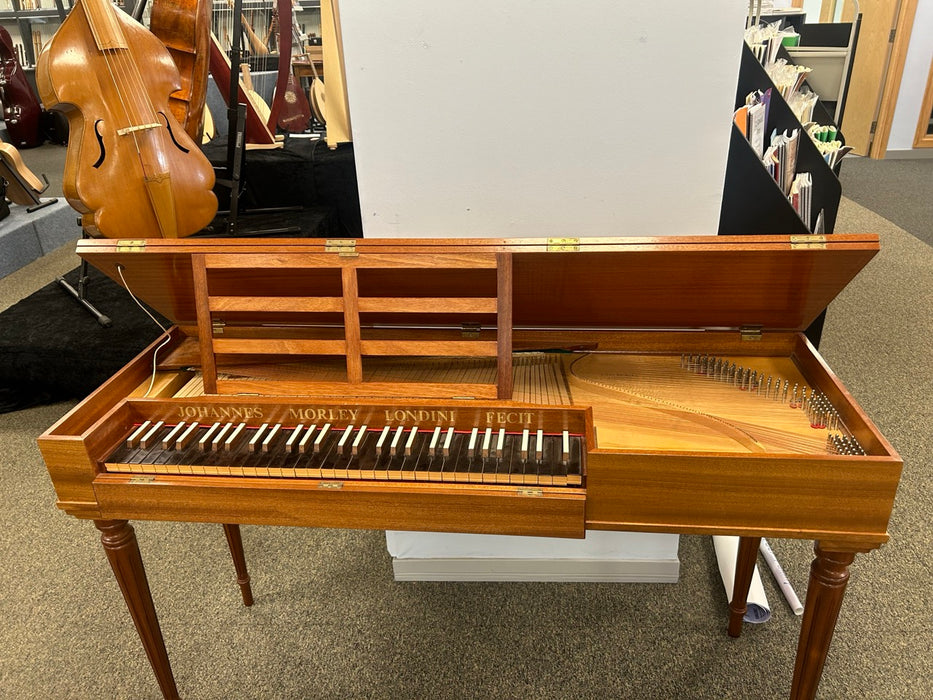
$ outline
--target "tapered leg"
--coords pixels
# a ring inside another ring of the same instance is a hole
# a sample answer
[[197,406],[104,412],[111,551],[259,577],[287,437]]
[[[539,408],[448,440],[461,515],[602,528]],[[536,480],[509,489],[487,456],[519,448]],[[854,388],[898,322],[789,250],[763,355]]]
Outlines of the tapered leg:
[[250,607],[253,603],[253,598],[250,583],[250,578],[247,570],[239,525],[237,524],[224,524],[223,527],[230,551],[233,559],[237,577],[237,581],[240,587],[244,605]]
[[173,700],[179,697],[170,665],[133,527],[125,520],[97,520],[94,525],[100,530],[102,543],[135,625],[163,695],[168,700]]
[[856,555],[852,552],[823,551],[818,541],[815,546],[816,557],[813,562],[808,586],[802,627],[799,639],[791,696],[793,700],[811,699],[815,697],[849,577],[849,566]]
[[741,632],[744,618],[747,609],[747,598],[757,559],[761,537],[740,537],[737,558],[732,597],[730,604],[730,617],[728,627],[728,634],[733,637],[739,637]]

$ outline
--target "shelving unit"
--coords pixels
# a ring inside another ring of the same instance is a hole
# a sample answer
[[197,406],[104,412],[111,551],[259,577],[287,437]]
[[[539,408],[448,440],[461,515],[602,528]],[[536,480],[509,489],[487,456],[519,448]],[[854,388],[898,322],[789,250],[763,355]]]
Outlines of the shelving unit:
[[34,69],[38,51],[34,39],[34,32],[39,32],[39,48],[51,38],[58,26],[65,18],[72,8],[73,0],[34,0],[31,4],[26,0],[6,0],[4,9],[0,10],[0,21],[8,30],[14,39],[14,43],[23,46],[21,59],[24,69]]
[[[824,211],[824,233],[833,233],[841,194],[841,187],[836,173],[831,169],[769,77],[748,46],[743,44],[741,63],[736,96],[736,108],[745,103],[745,96],[752,91],[773,88],[768,121],[765,129],[766,137],[775,129],[780,131],[800,129],[796,171],[810,173],[812,178],[812,214],[814,221],[804,223],[775,181],[767,172],[753,148],[735,125],[733,126],[725,180],[719,230],[719,235],[762,234],[806,234],[810,232],[819,212]],[[814,120],[824,124],[833,123],[827,111],[818,103],[814,113]],[[841,132],[836,138],[843,140]]]
[[[835,172],[831,169],[769,77],[748,46],[743,42],[742,54],[736,95],[735,108],[745,104],[745,96],[751,92],[773,88],[768,119],[765,129],[766,139],[775,128],[780,131],[800,129],[797,159],[797,172],[810,172],[812,180],[812,199],[811,210],[814,221],[805,224],[778,185],[765,168],[752,146],[733,123],[724,187],[718,235],[787,234],[809,235],[820,211],[824,213],[823,233],[833,233],[841,195],[841,187],[838,177],[838,164]],[[808,338],[818,347],[825,318],[825,310],[806,331]],[[834,122],[819,100],[813,114],[814,120],[825,126]],[[790,59],[782,48],[778,57]],[[845,143],[842,133],[838,132],[837,139]]]

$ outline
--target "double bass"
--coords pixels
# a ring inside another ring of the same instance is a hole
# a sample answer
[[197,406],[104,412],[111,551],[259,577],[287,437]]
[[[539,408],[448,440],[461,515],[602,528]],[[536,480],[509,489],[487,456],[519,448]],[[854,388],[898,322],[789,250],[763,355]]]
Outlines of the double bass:
[[39,119],[42,112],[39,102],[28,82],[14,47],[9,32],[0,25],[0,101],[3,107],[3,118],[12,143],[17,148],[31,148],[41,145],[43,139],[39,124]]
[[70,131],[62,189],[70,204],[82,214],[82,226],[93,237],[176,238],[190,235],[205,227],[215,216],[218,204],[213,192],[214,174],[212,166],[172,114],[168,96],[180,88],[179,73],[164,45],[151,33],[106,0],[79,0],[38,58],[36,76],[39,93],[46,106],[66,113]]

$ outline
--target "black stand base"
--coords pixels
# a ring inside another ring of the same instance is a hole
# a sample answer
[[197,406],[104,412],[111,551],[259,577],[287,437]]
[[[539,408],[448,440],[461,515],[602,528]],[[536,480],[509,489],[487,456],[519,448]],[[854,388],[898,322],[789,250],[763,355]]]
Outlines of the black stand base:
[[88,265],[87,261],[82,261],[78,284],[76,288],[69,283],[62,277],[58,277],[57,281],[62,288],[66,291],[91,314],[95,317],[99,324],[103,327],[108,328],[112,326],[112,322],[110,318],[102,313],[86,298],[86,294],[88,279]]

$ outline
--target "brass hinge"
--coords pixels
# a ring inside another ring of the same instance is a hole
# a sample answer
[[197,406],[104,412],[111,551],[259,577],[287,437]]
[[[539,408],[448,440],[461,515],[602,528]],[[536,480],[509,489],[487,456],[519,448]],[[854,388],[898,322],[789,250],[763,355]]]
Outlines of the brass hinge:
[[222,335],[226,324],[222,319],[212,319],[212,331],[214,335]]
[[142,239],[131,240],[127,239],[122,239],[116,241],[116,252],[140,252],[145,250],[146,245],[146,241]]
[[131,476],[128,482],[130,484],[149,484],[154,482],[155,478],[154,476]]
[[357,257],[359,254],[356,249],[356,240],[350,239],[330,239],[325,241],[325,252],[337,253],[341,257]]
[[762,326],[744,326],[740,328],[741,341],[760,341],[762,338]]
[[897,29],[896,27],[890,30],[889,39],[889,43],[894,43]]
[[480,337],[481,328],[481,324],[477,322],[466,322],[461,324],[461,337],[469,339],[475,339]]
[[543,496],[543,490],[538,488],[517,488],[517,494],[521,496],[530,497],[539,497]]
[[322,482],[318,484],[319,489],[339,490],[343,488],[343,482]]
[[547,238],[547,252],[578,252],[580,248],[580,238],[568,237],[566,238]]
[[815,234],[817,235],[794,235],[790,236],[790,245],[791,249],[826,249],[826,235]]

